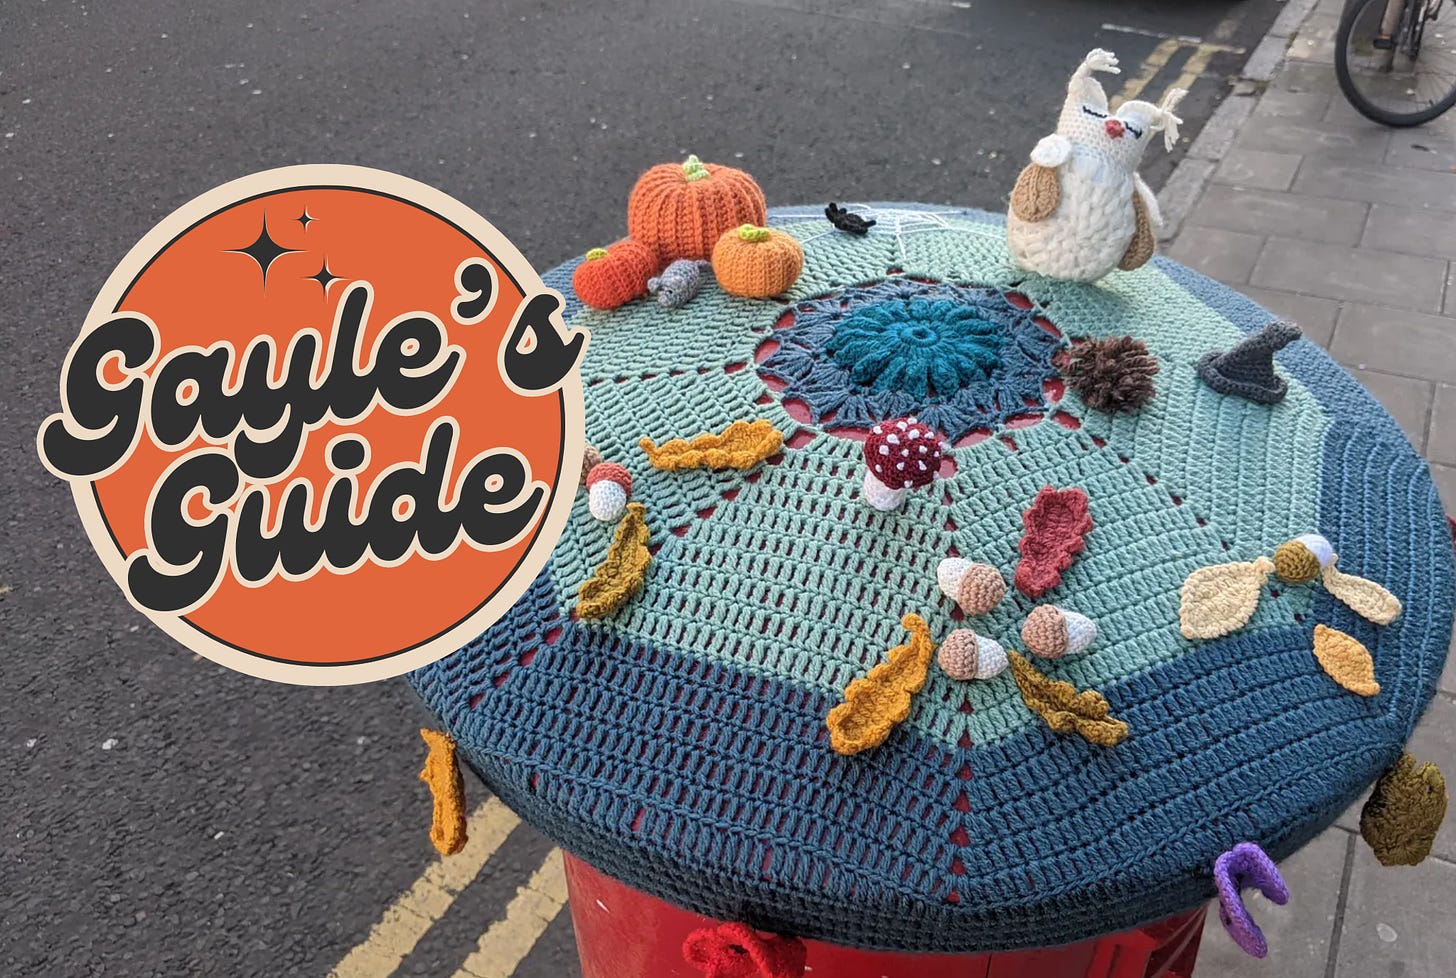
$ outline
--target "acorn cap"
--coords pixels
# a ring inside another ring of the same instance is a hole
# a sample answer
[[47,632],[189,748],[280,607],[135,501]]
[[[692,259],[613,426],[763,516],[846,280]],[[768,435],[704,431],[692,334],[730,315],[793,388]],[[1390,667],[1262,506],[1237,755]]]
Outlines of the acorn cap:
[[1333,564],[1335,557],[1332,546],[1326,538],[1317,534],[1305,534],[1280,545],[1273,554],[1274,572],[1284,582],[1294,584],[1309,583],[1319,577],[1323,570]]
[[1059,658],[1067,652],[1069,644],[1069,635],[1065,615],[1054,605],[1040,605],[1034,609],[1025,622],[1021,631],[1022,641],[1033,654],[1045,658]]
[[962,576],[957,588],[956,602],[965,614],[980,615],[988,613],[998,605],[1006,594],[1007,586],[1004,578],[998,570],[990,565],[976,563],[970,565]]
[[629,471],[620,464],[612,462],[600,462],[592,467],[585,478],[588,489],[600,482],[605,481],[613,482],[621,486],[626,493],[630,494],[632,486],[632,478]]
[[1043,658],[1059,658],[1065,655],[1080,653],[1090,646],[1097,633],[1096,625],[1087,617],[1079,613],[1051,605],[1041,605],[1034,609],[1024,624],[1021,633],[1023,642],[1032,653]]
[[979,657],[975,633],[968,629],[958,629],[950,633],[942,642],[937,653],[937,662],[943,672],[954,680],[969,680],[975,678]]
[[950,677],[957,680],[990,679],[1002,671],[1008,666],[1008,658],[1003,648],[995,641],[963,628],[951,632],[941,644],[936,658],[940,668]]

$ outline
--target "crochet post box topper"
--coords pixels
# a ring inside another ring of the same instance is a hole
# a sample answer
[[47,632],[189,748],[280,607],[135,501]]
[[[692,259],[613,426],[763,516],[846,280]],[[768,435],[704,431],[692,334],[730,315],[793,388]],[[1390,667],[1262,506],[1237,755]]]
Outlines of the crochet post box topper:
[[1007,227],[1008,242],[1013,262],[1018,268],[1062,280],[1094,282],[1116,268],[1133,271],[1151,259],[1161,218],[1155,196],[1136,171],[1145,149],[1159,131],[1168,150],[1176,143],[1180,120],[1172,113],[1187,91],[1175,87],[1167,91],[1159,105],[1131,99],[1110,114],[1107,97],[1093,72],[1118,73],[1117,58],[1110,52],[1095,48],[1072,75],[1055,133],[1038,141],[1012,192]]

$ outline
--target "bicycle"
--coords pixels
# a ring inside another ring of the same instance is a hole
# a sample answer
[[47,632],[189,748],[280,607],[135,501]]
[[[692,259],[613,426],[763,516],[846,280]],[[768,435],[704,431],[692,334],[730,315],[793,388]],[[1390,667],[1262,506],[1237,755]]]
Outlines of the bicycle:
[[1456,104],[1456,15],[1451,12],[1456,0],[1347,0],[1335,41],[1335,70],[1342,91],[1354,108],[1371,120],[1392,127],[1417,126],[1434,119]]

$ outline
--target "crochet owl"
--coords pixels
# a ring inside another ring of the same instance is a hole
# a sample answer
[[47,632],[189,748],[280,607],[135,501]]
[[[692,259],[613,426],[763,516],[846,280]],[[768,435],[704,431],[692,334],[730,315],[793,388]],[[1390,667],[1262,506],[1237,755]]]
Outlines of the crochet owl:
[[1167,91],[1159,105],[1137,100],[1124,102],[1115,113],[1109,113],[1107,96],[1093,72],[1119,73],[1115,54],[1095,48],[1072,75],[1055,133],[1038,141],[1012,192],[1006,229],[1012,261],[1021,269],[1061,280],[1094,282],[1115,268],[1134,270],[1151,259],[1161,219],[1155,195],[1135,171],[1153,134],[1161,132],[1166,150],[1175,145],[1181,120],[1172,113],[1187,91],[1175,87]]

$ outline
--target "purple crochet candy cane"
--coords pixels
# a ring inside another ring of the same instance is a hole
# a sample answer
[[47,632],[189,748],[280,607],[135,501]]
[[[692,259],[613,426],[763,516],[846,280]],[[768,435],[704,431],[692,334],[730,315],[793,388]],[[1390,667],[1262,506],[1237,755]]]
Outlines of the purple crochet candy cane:
[[1241,891],[1249,887],[1256,888],[1265,898],[1278,905],[1286,904],[1289,896],[1288,889],[1274,862],[1258,845],[1245,842],[1222,854],[1215,862],[1214,877],[1218,892],[1220,920],[1234,941],[1248,954],[1257,958],[1265,958],[1268,948],[1263,933],[1250,915],[1242,900]]

